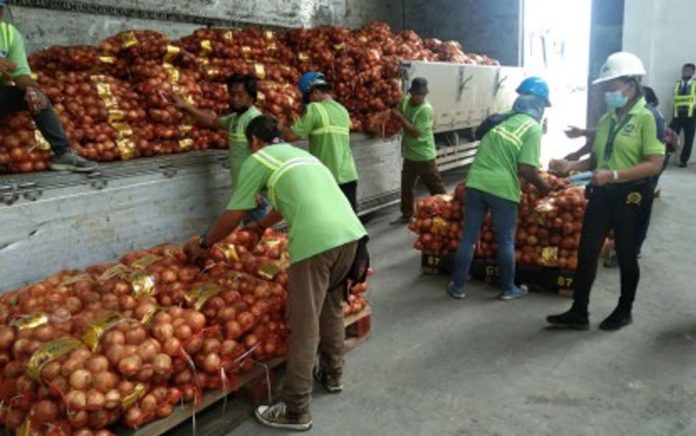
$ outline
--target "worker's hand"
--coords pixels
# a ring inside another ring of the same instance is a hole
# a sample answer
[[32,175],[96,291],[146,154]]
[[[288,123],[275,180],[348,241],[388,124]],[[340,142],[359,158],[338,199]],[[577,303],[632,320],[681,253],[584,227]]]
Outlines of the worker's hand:
[[183,110],[188,109],[190,105],[189,104],[184,98],[178,95],[174,94],[172,96],[172,100],[176,108]]
[[26,90],[25,95],[25,100],[31,113],[36,113],[40,112],[45,109],[49,106],[50,102],[47,96],[38,88],[33,86],[29,86]]
[[570,172],[572,164],[571,162],[565,159],[552,159],[549,163],[549,169],[550,171],[559,175],[566,175]]
[[399,109],[399,108],[394,107],[391,111],[391,114],[400,119],[403,118],[403,114],[402,113]]
[[207,251],[200,245],[198,237],[193,237],[186,242],[183,247],[183,251],[191,263],[198,263],[198,261],[204,257]]
[[9,60],[10,59],[0,58],[0,75],[11,76],[12,74],[16,69],[16,64]]
[[592,184],[596,186],[601,186],[605,185],[613,180],[613,175],[612,171],[606,170],[597,170],[593,173],[592,180]]
[[587,136],[587,130],[574,126],[569,126],[569,127],[565,132],[566,136],[573,139],[578,137]]

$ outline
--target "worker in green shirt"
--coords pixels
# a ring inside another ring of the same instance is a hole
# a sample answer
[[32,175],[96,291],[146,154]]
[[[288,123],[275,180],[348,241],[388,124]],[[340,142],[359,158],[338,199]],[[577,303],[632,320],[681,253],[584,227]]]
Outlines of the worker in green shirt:
[[[250,228],[259,234],[284,218],[289,227],[289,256],[287,318],[289,330],[289,350],[286,369],[287,373],[279,402],[256,409],[256,417],[263,425],[290,430],[307,430],[313,425],[309,409],[314,376],[329,392],[336,393],[342,390],[341,376],[343,364],[344,330],[342,304],[346,281],[356,256],[359,241],[366,237],[366,232],[329,170],[315,157],[303,150],[282,142],[277,120],[269,116],[260,116],[251,121],[246,131],[253,154],[242,165],[238,187],[232,195],[226,211],[207,234],[186,243],[185,250],[191,260],[198,260],[208,248],[230,234],[256,205],[256,197],[262,189],[267,188],[273,209],[262,221]],[[319,367],[314,371],[317,348],[320,353]]]
[[465,297],[464,287],[467,279],[480,229],[489,211],[492,216],[497,246],[501,291],[500,298],[505,301],[527,296],[527,288],[515,286],[515,237],[518,206],[521,196],[520,177],[533,184],[543,195],[551,190],[539,174],[542,131],[541,123],[546,106],[550,106],[548,84],[540,77],[531,77],[524,80],[517,89],[519,95],[510,112],[489,117],[481,126],[487,126],[487,131],[478,130],[481,140],[474,162],[468,173],[465,194],[463,232],[456,255],[454,273],[447,290],[451,297],[461,299]]
[[[239,176],[242,165],[247,158],[252,154],[246,137],[246,129],[251,120],[261,115],[261,111],[255,106],[257,99],[257,78],[251,75],[234,74],[229,77],[226,82],[229,95],[229,102],[232,113],[226,116],[220,117],[213,112],[197,109],[179,96],[174,96],[175,106],[192,116],[197,123],[211,129],[223,129],[228,132],[229,144],[229,164],[231,184],[230,188],[233,193],[239,181]],[[268,210],[267,202],[263,196],[258,196],[259,207],[251,213],[250,218],[260,220]]]
[[2,20],[4,16],[7,0],[0,0],[0,119],[8,115],[27,110],[31,115],[36,126],[51,147],[53,154],[49,167],[50,169],[60,171],[65,170],[79,172],[91,172],[96,168],[96,164],[77,155],[72,152],[64,130],[47,97],[39,88],[36,82],[32,77],[26,54],[23,37],[15,26]]
[[332,173],[340,188],[348,199],[353,209],[357,211],[357,195],[358,175],[350,144],[350,130],[351,122],[349,113],[341,104],[334,100],[331,93],[332,88],[322,73],[310,71],[304,74],[300,79],[299,86],[305,106],[305,111],[301,118],[297,120],[291,128],[282,128],[283,137],[286,141],[293,142],[303,139],[309,139],[309,152],[320,160]]
[[620,271],[621,293],[616,309],[598,326],[603,330],[618,330],[632,322],[632,309],[640,276],[638,253],[645,224],[650,214],[654,189],[653,177],[661,172],[666,147],[658,140],[656,120],[642,95],[641,78],[647,74],[639,57],[627,52],[618,52],[609,56],[601,70],[599,78],[593,82],[602,87],[608,111],[597,123],[591,158],[580,161],[559,160],[550,162],[551,169],[563,174],[573,171],[594,171],[586,192],[588,198],[579,247],[574,290],[574,302],[570,310],[564,313],[547,317],[549,323],[558,327],[585,330],[589,328],[588,306],[590,292],[596,276],[598,258],[607,235],[613,230]]
[[428,189],[431,195],[445,194],[446,190],[444,186],[436,164],[436,150],[433,129],[433,109],[431,105],[426,99],[428,92],[428,84],[425,78],[414,78],[408,91],[409,95],[404,97],[396,108],[392,110],[393,115],[401,124],[404,130],[402,150],[403,156],[403,164],[401,178],[401,216],[392,222],[392,224],[406,224],[410,221],[414,213],[414,193],[417,181],[421,179]]

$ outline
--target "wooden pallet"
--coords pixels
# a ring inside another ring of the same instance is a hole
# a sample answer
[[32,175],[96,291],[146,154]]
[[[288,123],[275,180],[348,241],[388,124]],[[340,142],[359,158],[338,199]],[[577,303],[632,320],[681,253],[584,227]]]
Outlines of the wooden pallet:
[[[277,358],[263,363],[266,367],[257,366],[250,372],[240,376],[237,383],[238,391],[232,392],[224,392],[220,390],[213,390],[207,391],[203,394],[201,404],[195,408],[191,402],[175,409],[169,417],[155,421],[137,430],[119,431],[124,429],[118,428],[117,434],[128,434],[134,436],[157,436],[172,431],[176,427],[193,418],[195,414],[199,414],[214,405],[222,402],[226,397],[230,403],[228,418],[233,419],[238,423],[249,416],[249,408],[266,400],[268,390],[267,377],[267,370],[271,372],[268,375],[272,380],[277,377],[278,371],[284,367],[285,358]],[[351,351],[368,339],[370,335],[372,309],[368,306],[359,313],[345,317],[344,322],[346,332],[345,351]],[[234,398],[234,394],[239,391],[243,391],[249,401],[241,402]],[[231,430],[229,421],[226,425],[226,431]]]

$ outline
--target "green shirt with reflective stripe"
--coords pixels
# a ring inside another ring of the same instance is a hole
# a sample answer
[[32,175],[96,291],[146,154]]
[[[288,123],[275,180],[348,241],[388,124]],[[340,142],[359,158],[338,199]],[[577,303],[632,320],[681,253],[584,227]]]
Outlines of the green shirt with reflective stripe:
[[[593,146],[593,153],[597,162],[597,169],[622,170],[639,164],[645,161],[649,155],[665,155],[665,146],[657,138],[657,130],[655,118],[646,105],[645,99],[641,98],[627,113],[628,121],[622,126],[623,120],[619,120],[614,109],[608,112],[598,121],[597,130]],[[607,159],[605,152],[611,128],[619,130],[615,137],[611,154]]]
[[[0,58],[5,58],[13,62],[17,66],[11,77],[13,78],[31,75],[31,70],[28,64],[23,37],[17,29],[11,24],[4,22],[0,22]],[[0,75],[0,84],[4,83],[6,79]]]
[[350,115],[344,107],[333,99],[329,99],[319,102],[310,103],[307,107],[305,114],[292,126],[291,130],[303,139],[309,139],[309,152],[318,158],[332,173],[338,184],[342,184],[358,180],[358,176],[350,144]]
[[403,154],[404,158],[412,161],[428,161],[436,158],[436,149],[433,131],[433,120],[434,118],[433,109],[430,103],[426,101],[423,104],[416,106],[409,104],[410,96],[406,95],[400,102],[399,107],[405,118],[416,127],[421,134],[419,137],[412,137],[406,132],[403,133]]
[[287,144],[283,143],[268,146],[251,155],[242,166],[238,185],[227,206],[227,210],[251,210],[257,207],[256,196],[264,188],[268,188],[268,197],[274,208],[281,213],[288,225],[289,231],[289,247],[290,261],[294,263],[362,238],[366,232],[332,175],[318,159],[305,151]]
[[474,188],[513,202],[519,202],[521,194],[520,182],[518,174],[518,164],[524,164],[536,167],[540,167],[540,153],[542,133],[541,125],[528,115],[516,114],[494,127],[482,138],[473,164],[467,175],[467,188]]
[[246,136],[246,129],[249,123],[255,118],[262,114],[255,106],[252,106],[242,114],[231,114],[220,119],[221,123],[228,133],[229,141],[229,161],[231,180],[231,189],[234,189],[237,183],[240,170],[243,163],[251,154]]

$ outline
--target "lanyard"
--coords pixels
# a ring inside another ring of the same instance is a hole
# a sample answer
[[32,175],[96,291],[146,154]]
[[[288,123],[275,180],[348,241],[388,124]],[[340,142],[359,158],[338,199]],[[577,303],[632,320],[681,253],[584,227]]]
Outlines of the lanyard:
[[630,120],[632,118],[632,114],[627,114],[621,122],[616,129],[614,129],[615,123],[612,117],[608,136],[604,151],[604,159],[607,164],[613,153],[614,146],[614,142],[617,135],[626,125]]

